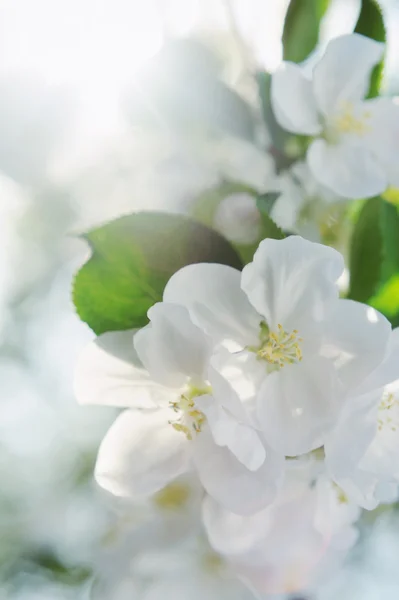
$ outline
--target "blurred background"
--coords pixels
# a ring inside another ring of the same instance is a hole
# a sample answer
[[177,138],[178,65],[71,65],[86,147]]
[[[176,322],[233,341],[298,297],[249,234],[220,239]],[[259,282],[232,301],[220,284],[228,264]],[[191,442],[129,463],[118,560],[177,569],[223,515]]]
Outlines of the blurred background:
[[[0,538],[0,599],[86,599],[94,570],[103,565],[99,550],[114,521],[107,501],[95,486],[92,475],[98,443],[115,416],[113,409],[77,407],[72,392],[73,370],[77,355],[94,334],[76,317],[70,298],[71,279],[87,256],[89,250],[74,234],[107,220],[139,209],[186,212],[197,195],[233,172],[244,181],[253,166],[251,147],[267,144],[268,131],[260,127],[260,107],[252,75],[258,70],[273,71],[281,60],[281,34],[288,0],[53,0],[0,0]],[[316,599],[395,600],[399,597],[399,520],[394,507],[367,516],[362,523],[361,538],[340,574],[320,592]],[[386,0],[382,3],[388,30],[388,46],[384,86],[392,94],[399,94],[399,0]],[[351,31],[359,10],[357,0],[333,0],[322,25],[320,50],[332,36]],[[138,589],[121,592],[117,600],[147,597],[144,584]],[[107,557],[107,569],[115,572],[120,558]],[[264,178],[261,169],[249,179]],[[152,582],[157,575],[154,571],[146,578]]]

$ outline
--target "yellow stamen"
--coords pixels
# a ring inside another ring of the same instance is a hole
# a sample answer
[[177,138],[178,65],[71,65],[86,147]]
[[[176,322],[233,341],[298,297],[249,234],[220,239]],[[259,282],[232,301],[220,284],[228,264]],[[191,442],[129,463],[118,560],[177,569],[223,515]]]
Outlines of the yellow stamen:
[[378,408],[379,412],[378,421],[378,431],[382,431],[384,428],[388,427],[392,432],[396,432],[399,427],[399,415],[398,410],[399,406],[399,402],[392,393],[388,393],[383,395],[380,403]]
[[362,136],[370,131],[370,126],[367,122],[371,117],[370,111],[363,111],[359,116],[355,116],[353,103],[348,102],[342,103],[342,109],[334,120],[333,125],[335,129],[342,133],[351,133],[360,136]]
[[205,415],[195,407],[195,403],[194,399],[199,396],[211,393],[211,387],[198,388],[190,385],[185,393],[182,394],[177,401],[170,402],[170,407],[177,413],[179,413],[179,418],[175,421],[169,421],[169,424],[177,431],[184,433],[188,440],[192,440],[194,435],[199,433],[202,431],[202,427],[206,420]]
[[268,332],[266,336],[264,329],[262,331],[260,347],[250,347],[249,350],[256,352],[258,358],[264,360],[275,367],[281,368],[288,364],[292,364],[301,361],[303,357],[300,344],[303,340],[298,335],[298,331],[294,330],[290,333],[285,331],[282,325],[278,323],[277,328],[277,332]]
[[189,500],[190,494],[190,488],[188,485],[181,482],[172,482],[154,495],[153,500],[156,506],[165,510],[175,510],[180,509],[186,505]]

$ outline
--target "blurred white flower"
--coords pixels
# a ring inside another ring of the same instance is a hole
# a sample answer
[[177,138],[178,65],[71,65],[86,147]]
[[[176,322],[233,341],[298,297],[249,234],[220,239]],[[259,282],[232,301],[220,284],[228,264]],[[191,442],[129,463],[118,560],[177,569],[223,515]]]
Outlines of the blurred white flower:
[[240,182],[261,191],[271,188],[275,179],[275,168],[273,159],[268,153],[247,141],[227,136],[211,136],[207,133],[197,132],[190,136],[160,128],[155,131],[141,129],[133,132],[124,130],[110,139],[104,140],[95,151],[80,159],[78,165],[60,164],[53,174],[54,180],[70,189],[73,202],[79,215],[79,228],[86,228],[121,215],[139,210],[153,210],[189,214],[201,193],[225,180]]
[[[324,580],[328,572],[338,566],[357,539],[357,532],[351,525],[359,515],[346,506],[342,505],[335,501],[336,491],[331,487],[329,491],[330,498],[326,495],[320,496],[317,488],[312,486],[315,471],[313,461],[297,464],[295,460],[287,470],[286,479],[277,499],[273,504],[260,512],[247,517],[238,516],[225,510],[209,497],[204,500],[203,511],[203,519],[210,543],[233,567],[236,575],[258,594],[280,594],[305,591],[315,585],[318,577],[322,575]],[[335,521],[335,527],[328,530],[319,528],[315,518],[318,510],[323,511],[324,522]],[[338,525],[335,514],[340,513],[341,521]]]
[[134,598],[141,600],[161,600],[168,596],[177,600],[201,600],[205,598],[212,600],[252,600],[253,594],[236,576],[228,564],[211,549],[202,536],[194,535],[188,536],[176,544],[166,546],[159,543],[157,532],[154,528],[143,527],[131,532],[127,539],[123,557],[123,568],[120,570],[119,551],[113,556],[111,552],[106,555],[106,570],[100,567],[90,595],[91,600],[130,600]]
[[363,100],[368,90],[372,68],[382,59],[385,45],[358,34],[340,36],[329,43],[325,53],[314,69],[312,82],[305,77],[300,67],[287,61],[272,77],[272,103],[276,117],[281,126],[294,133],[307,135],[317,138],[310,144],[307,154],[307,162],[314,177],[338,194],[351,198],[371,197],[382,192],[391,184],[398,185],[399,127],[399,107],[389,98]]
[[228,196],[222,200],[217,209],[214,221],[214,227],[229,240],[235,243],[242,244],[249,244],[257,242],[260,238],[261,226],[261,216],[256,203],[254,196],[247,193],[237,193]]
[[320,241],[322,231],[332,224],[333,217],[330,213],[329,208],[337,203],[341,203],[347,200],[333,192],[318,182],[312,174],[306,162],[297,162],[288,170],[280,174],[277,181],[277,189],[280,194],[272,208],[270,215],[280,228],[286,231],[297,233],[312,241]]

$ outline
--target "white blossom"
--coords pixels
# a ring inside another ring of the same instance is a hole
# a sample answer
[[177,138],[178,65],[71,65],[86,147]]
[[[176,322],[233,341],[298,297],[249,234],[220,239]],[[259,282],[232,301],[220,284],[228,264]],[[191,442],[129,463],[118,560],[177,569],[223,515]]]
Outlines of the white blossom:
[[223,504],[240,513],[253,512],[271,501],[276,493],[284,458],[271,450],[252,426],[250,415],[231,386],[209,363],[212,351],[211,339],[191,322],[185,307],[161,302],[149,310],[150,324],[133,335],[133,332],[111,332],[101,336],[91,344],[83,354],[76,374],[75,387],[78,400],[84,403],[100,403],[129,408],[120,414],[101,444],[96,467],[96,478],[100,485],[118,496],[141,497],[151,495],[194,466],[206,490]]
[[381,502],[393,502],[398,494],[399,472],[399,328],[392,332],[388,354],[381,365],[369,374],[361,384],[351,389],[349,398],[334,429],[328,437],[325,444],[326,463],[331,477],[344,491],[349,498],[365,508],[373,509]]
[[308,79],[297,65],[286,61],[273,76],[271,98],[276,117],[281,126],[293,133],[308,135],[314,138],[307,151],[307,162],[315,178],[338,194],[351,198],[371,197],[384,191],[389,184],[398,185],[399,127],[399,108],[390,98],[364,99],[367,93],[372,69],[383,57],[384,45],[356,33],[339,37],[330,42],[325,53],[314,68],[312,79]]
[[[338,566],[357,539],[357,532],[353,525],[358,516],[358,511],[354,511],[346,504],[337,502],[338,490],[330,486],[321,497],[318,487],[311,484],[316,473],[313,461],[292,461],[283,486],[278,497],[272,505],[251,516],[241,516],[228,512],[209,497],[204,500],[203,511],[204,522],[210,543],[221,556],[232,564],[238,576],[259,594],[278,594],[303,591],[315,585],[318,578],[325,578],[328,572]],[[319,511],[323,511],[322,528],[317,517]],[[327,521],[336,523],[334,528],[325,527]]]
[[172,276],[165,289],[164,301],[180,303],[188,308],[195,323],[213,338],[215,344],[226,344],[244,357],[246,376],[253,380],[256,400],[255,413],[260,427],[268,443],[277,451],[291,457],[308,452],[322,445],[326,433],[334,424],[342,405],[343,390],[349,383],[358,382],[383,360],[391,327],[384,317],[372,309],[358,303],[339,299],[336,281],[343,271],[343,260],[340,254],[331,248],[310,242],[295,235],[280,241],[268,239],[261,242],[252,262],[245,267],[242,273],[230,267],[213,264],[200,264],[187,266]]
[[272,208],[270,215],[280,228],[286,231],[297,233],[312,241],[320,241],[322,232],[334,224],[333,208],[341,205],[346,199],[334,193],[329,189],[319,183],[312,174],[306,162],[296,162],[290,169],[281,173],[278,179],[278,190],[280,194]]

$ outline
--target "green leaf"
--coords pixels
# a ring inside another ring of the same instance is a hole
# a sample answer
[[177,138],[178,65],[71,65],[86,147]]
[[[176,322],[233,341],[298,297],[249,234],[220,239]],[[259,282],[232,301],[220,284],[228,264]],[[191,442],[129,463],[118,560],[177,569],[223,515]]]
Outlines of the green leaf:
[[370,302],[372,306],[381,312],[391,320],[399,314],[399,273],[391,277],[378,291],[374,297],[372,298]]
[[269,216],[272,209],[280,194],[279,192],[269,192],[259,196],[257,200],[257,206],[260,212]]
[[266,72],[260,71],[256,73],[256,79],[263,117],[269,133],[273,141],[273,147],[274,157],[278,163],[279,162],[283,161],[281,168],[288,166],[290,166],[290,162],[285,156],[285,148],[289,141],[293,136],[279,125],[276,119],[272,108],[270,95],[271,83],[271,75]]
[[380,211],[382,201],[380,197],[376,197],[370,199],[365,202],[361,210],[352,235],[350,251],[350,286],[348,297],[356,301],[366,302],[374,295],[379,285],[381,277],[382,247],[382,238],[380,226]]
[[390,187],[382,193],[382,198],[391,204],[399,208],[399,189],[394,187]]
[[88,241],[92,251],[92,256],[76,275],[73,287],[73,300],[79,317],[91,327],[96,334],[112,330],[122,330],[144,326],[148,322],[147,311],[154,303],[161,301],[164,288],[170,277],[185,265],[201,262],[215,262],[232,266],[239,269],[243,266],[234,248],[220,234],[185,216],[159,213],[143,212],[123,217],[86,233],[82,237]]
[[386,317],[390,319],[393,325],[398,325],[399,309],[399,215],[397,207],[394,205],[382,200],[380,207],[380,224],[382,236],[382,257],[380,283],[379,288],[370,302],[374,307],[382,312]]
[[399,215],[397,207],[381,199],[380,212],[380,223],[382,235],[382,254],[381,277],[381,283],[383,284],[394,275],[399,273]]
[[326,11],[329,4],[329,0],[291,0],[286,16],[283,33],[283,56],[284,60],[292,61],[298,63],[306,59],[314,49],[318,42],[320,22]]
[[[375,0],[362,0],[360,14],[354,31],[358,33],[373,39],[379,42],[386,42],[386,31],[384,23],[383,16],[379,3]],[[377,96],[379,93],[383,72],[384,64],[384,59],[380,63],[375,66],[371,74],[369,91],[367,97],[370,98]]]
[[276,239],[283,239],[287,236],[278,226],[273,220],[270,216],[270,212],[272,207],[277,199],[279,195],[278,193],[269,193],[259,196],[257,199],[257,206],[260,212],[262,218],[262,222],[261,239],[269,238]]

